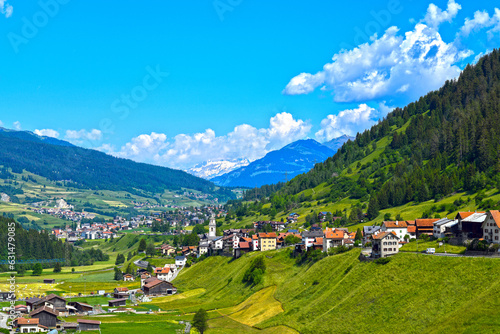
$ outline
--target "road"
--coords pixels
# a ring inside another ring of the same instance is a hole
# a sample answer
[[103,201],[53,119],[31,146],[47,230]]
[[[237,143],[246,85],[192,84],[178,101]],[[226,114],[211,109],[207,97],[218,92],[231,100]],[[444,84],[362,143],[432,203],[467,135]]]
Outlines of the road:
[[4,313],[0,312],[0,328],[6,328],[8,329],[7,325],[8,315]]

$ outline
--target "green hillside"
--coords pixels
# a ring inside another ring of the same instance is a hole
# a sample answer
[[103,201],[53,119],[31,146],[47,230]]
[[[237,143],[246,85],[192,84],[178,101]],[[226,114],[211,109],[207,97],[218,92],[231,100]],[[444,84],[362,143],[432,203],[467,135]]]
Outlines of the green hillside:
[[[383,333],[397,332],[408,333],[496,333],[500,327],[500,287],[497,278],[500,271],[499,259],[438,257],[418,254],[398,254],[386,265],[358,261],[359,251],[355,250],[339,255],[327,257],[310,266],[297,266],[287,250],[262,253],[253,253],[236,260],[220,257],[211,257],[182,271],[174,283],[182,294],[155,300],[154,304],[165,310],[176,310],[190,313],[202,307],[209,310],[211,330],[207,333],[221,332],[224,324],[239,322],[241,327],[250,326],[261,328],[285,326],[303,333],[362,333],[366,332]],[[244,273],[253,259],[263,255],[267,268],[262,282],[254,287],[242,282]]]
[[276,187],[265,187],[248,191],[242,201],[231,202],[230,215],[237,224],[243,225],[256,219],[281,219],[291,212],[296,212],[302,215],[299,227],[304,223],[306,214],[322,211],[331,211],[337,216],[343,216],[342,226],[359,226],[362,219],[364,224],[382,221],[387,213],[393,219],[414,219],[420,217],[438,217],[451,216],[460,210],[491,209],[500,209],[500,134],[497,130],[500,126],[500,50],[495,50],[479,60],[475,66],[468,65],[458,79],[445,82],[443,87],[402,108],[396,108],[380,122],[362,133],[358,133],[355,140],[347,142],[334,156],[317,165],[309,172],[298,176],[287,183]]

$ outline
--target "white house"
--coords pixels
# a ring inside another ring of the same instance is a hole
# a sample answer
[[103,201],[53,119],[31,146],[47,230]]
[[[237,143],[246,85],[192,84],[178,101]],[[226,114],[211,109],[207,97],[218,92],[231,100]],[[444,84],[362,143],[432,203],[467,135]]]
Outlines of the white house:
[[169,267],[162,267],[158,268],[155,268],[155,272],[156,276],[159,280],[165,281],[169,281],[171,280],[173,276],[173,272],[171,271]]
[[486,241],[498,244],[500,241],[500,212],[497,210],[492,210],[488,212],[487,217],[484,221],[481,227],[483,231],[483,237]]
[[176,266],[181,267],[185,265],[186,263],[186,257],[184,256],[178,256],[175,258],[175,262]]
[[39,319],[37,318],[25,319],[27,318],[19,317],[21,318],[17,318],[14,322],[18,329],[20,333],[31,333],[35,332],[35,333],[47,331],[47,327],[43,326],[39,324]]
[[394,232],[395,235],[401,240],[403,240],[405,235],[408,234],[407,229],[408,225],[407,225],[406,221],[384,221],[381,227],[381,231],[384,232]]
[[302,234],[302,239],[306,248],[306,249],[310,247],[315,243],[317,237],[318,238],[323,238],[324,236],[324,234],[322,230],[315,230],[311,231],[304,231]]

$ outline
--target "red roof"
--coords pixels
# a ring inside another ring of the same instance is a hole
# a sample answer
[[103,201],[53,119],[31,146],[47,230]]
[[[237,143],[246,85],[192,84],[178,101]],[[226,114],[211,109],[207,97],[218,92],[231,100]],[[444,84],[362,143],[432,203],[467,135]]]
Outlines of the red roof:
[[389,232],[385,231],[387,232],[381,232],[376,235],[372,235],[372,239],[382,239],[386,237],[387,235],[392,234],[397,237],[396,233],[393,231]]
[[126,287],[116,287],[118,288],[114,288],[119,292],[127,292],[128,290],[128,288]]
[[407,231],[409,233],[416,233],[416,226],[408,226]]
[[95,324],[100,325],[101,323],[101,321],[94,320],[82,319],[77,319],[77,322],[80,323],[91,324]]
[[252,248],[250,246],[250,242],[240,242],[239,244],[239,248],[244,249],[248,249]]
[[386,228],[405,228],[407,227],[407,223],[404,221],[384,221],[383,224]]
[[342,230],[333,229],[329,228],[326,228],[324,232],[325,236],[325,238],[330,239],[344,239],[344,233],[346,233]]
[[268,233],[260,232],[262,233],[258,233],[259,238],[277,238],[277,236],[275,232]]
[[39,323],[39,319],[37,318],[26,319],[26,318],[21,317],[16,319],[18,325],[38,325]]
[[168,267],[165,267],[161,268],[156,268],[155,270],[155,274],[168,274],[170,272],[170,268]]
[[490,213],[498,228],[500,228],[500,212],[497,210],[490,210]]
[[434,218],[432,219],[416,219],[416,226],[419,227],[433,227],[433,223],[439,220],[439,219]]

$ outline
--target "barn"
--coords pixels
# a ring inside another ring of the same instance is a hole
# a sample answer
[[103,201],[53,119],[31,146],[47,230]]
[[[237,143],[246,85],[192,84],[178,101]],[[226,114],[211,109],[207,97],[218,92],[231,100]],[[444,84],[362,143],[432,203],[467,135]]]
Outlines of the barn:
[[122,298],[120,299],[116,299],[108,301],[109,308],[110,307],[114,307],[125,306],[126,304],[127,299],[126,298]]
[[73,307],[75,308],[77,313],[87,313],[93,311],[93,306],[90,305],[85,303],[79,302],[69,302],[68,304]]
[[95,330],[100,330],[100,327],[101,321],[93,320],[81,319],[77,319],[78,325],[78,330],[82,331]]
[[45,284],[53,284],[55,283],[55,279],[44,279],[43,282]]
[[58,311],[46,306],[43,306],[38,308],[30,313],[30,317],[39,319],[39,324],[46,327],[53,328],[51,327],[56,327],[58,321],[57,316],[59,315]]
[[176,293],[178,288],[174,287],[170,282],[160,280],[156,278],[152,278],[146,281],[148,282],[143,286],[143,290],[145,295],[171,295]]

